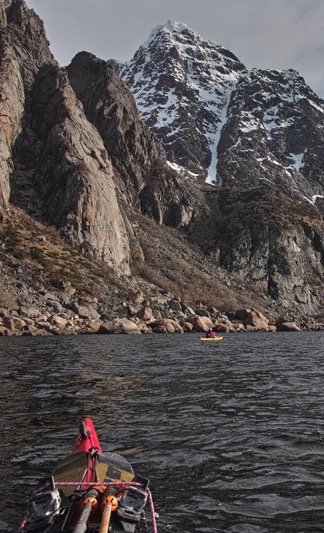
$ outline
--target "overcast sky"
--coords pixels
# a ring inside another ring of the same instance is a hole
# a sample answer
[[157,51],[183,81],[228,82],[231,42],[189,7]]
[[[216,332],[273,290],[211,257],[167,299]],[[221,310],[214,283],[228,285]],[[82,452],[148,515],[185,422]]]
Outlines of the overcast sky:
[[138,48],[148,37],[152,29],[171,20],[184,23],[204,37],[222,45],[234,53],[248,67],[282,69],[293,68],[299,71],[313,90],[324,99],[324,0],[26,0],[27,5],[35,10],[44,22],[52,53],[62,66],[69,64],[74,55],[81,51],[88,51],[105,60],[112,58],[122,61],[130,60]]

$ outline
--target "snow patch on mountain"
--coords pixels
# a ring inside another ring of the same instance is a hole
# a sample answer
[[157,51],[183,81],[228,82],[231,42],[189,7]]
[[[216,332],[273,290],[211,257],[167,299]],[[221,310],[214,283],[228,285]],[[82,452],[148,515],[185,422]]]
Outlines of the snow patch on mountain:
[[289,156],[292,160],[292,163],[290,164],[290,168],[291,167],[298,171],[302,169],[303,165],[303,161],[304,157],[306,151],[303,152],[299,154],[289,154]]
[[[156,27],[134,56],[132,60],[124,65],[120,73],[121,77],[130,87],[135,98],[141,116],[154,131],[162,142],[169,160],[188,169],[194,176],[206,172],[205,180],[211,183],[217,179],[217,149],[222,127],[226,121],[226,113],[231,94],[241,75],[247,71],[243,64],[230,52],[214,42],[205,39],[182,23],[168,21],[165,25]],[[191,164],[183,165],[182,152],[189,152]],[[194,128],[195,132],[193,136],[189,134]],[[179,140],[179,134],[186,138]]]

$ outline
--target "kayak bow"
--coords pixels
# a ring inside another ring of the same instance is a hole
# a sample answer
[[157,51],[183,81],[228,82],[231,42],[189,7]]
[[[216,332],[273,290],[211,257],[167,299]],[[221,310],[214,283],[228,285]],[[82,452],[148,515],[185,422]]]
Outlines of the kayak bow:
[[75,442],[74,452],[61,461],[56,467],[50,477],[41,480],[30,499],[26,515],[19,529],[20,533],[41,531],[46,533],[65,532],[82,533],[86,531],[104,533],[124,532],[133,533],[144,531],[149,531],[147,527],[145,511],[148,501],[151,508],[151,524],[153,533],[157,533],[153,501],[148,485],[150,480],[135,474],[131,465],[125,458],[115,453],[103,452],[93,423],[90,418],[82,418]]

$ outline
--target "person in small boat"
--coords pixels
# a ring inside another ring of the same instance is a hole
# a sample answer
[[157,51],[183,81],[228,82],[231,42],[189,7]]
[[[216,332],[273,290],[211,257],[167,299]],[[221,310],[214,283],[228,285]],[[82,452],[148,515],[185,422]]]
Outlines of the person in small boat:
[[213,337],[217,336],[216,335],[215,331],[211,328],[210,327],[206,334],[207,339],[208,338]]

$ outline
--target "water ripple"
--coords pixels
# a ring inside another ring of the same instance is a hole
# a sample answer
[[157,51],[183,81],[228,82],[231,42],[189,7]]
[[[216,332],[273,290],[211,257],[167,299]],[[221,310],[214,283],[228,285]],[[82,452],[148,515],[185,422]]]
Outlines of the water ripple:
[[15,531],[23,515],[25,500],[39,476],[46,475],[60,458],[71,451],[79,419],[86,415],[93,418],[105,450],[124,453],[138,471],[151,477],[151,488],[160,516],[160,531],[185,533],[228,532],[233,533],[324,532],[324,477],[322,471],[324,448],[323,420],[324,414],[324,365],[322,349],[324,333],[238,334],[226,335],[222,343],[200,343],[198,335],[104,336],[25,338],[0,338],[2,437],[0,445],[1,476],[7,482],[0,515],[0,530]]

